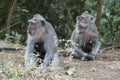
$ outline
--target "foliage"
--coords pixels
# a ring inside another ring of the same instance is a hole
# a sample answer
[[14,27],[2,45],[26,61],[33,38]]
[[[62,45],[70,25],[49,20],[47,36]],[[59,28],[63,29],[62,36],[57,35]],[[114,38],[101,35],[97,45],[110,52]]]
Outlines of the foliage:
[[[26,29],[28,24],[27,21],[29,19],[36,13],[40,13],[42,15],[54,26],[55,30],[56,31],[59,38],[60,39],[70,39],[71,34],[75,26],[76,15],[77,16],[81,14],[81,13],[85,11],[89,11],[92,15],[96,16],[96,5],[97,1],[95,0],[18,0],[16,8],[13,14],[12,22],[11,27],[11,34],[7,35],[6,34],[6,30],[3,29],[6,29],[6,23],[10,8],[12,6],[13,0],[1,0],[0,3],[0,12],[3,12],[1,13],[0,14],[0,31],[1,35],[0,38],[4,39],[8,39],[14,41],[18,34],[23,36],[25,37],[20,38],[20,42],[21,40],[24,44],[26,40]],[[117,41],[118,40],[118,36],[120,23],[120,12],[119,14],[120,8],[119,9],[120,3],[119,5],[120,1],[118,0],[104,0],[102,6],[102,14],[100,27],[98,27],[100,37],[100,41],[105,45],[109,45]],[[14,34],[13,33],[13,32],[17,32],[17,35],[16,33]],[[12,38],[10,37],[11,35],[12,37]]]
[[5,39],[6,42],[19,43],[20,45],[20,42],[22,35],[21,35],[16,32],[12,31],[10,35],[6,34],[4,35],[6,36]]
[[99,31],[101,35],[101,40],[105,45],[109,45],[113,43],[114,42],[118,41],[118,38],[120,29],[119,25],[120,27],[120,12],[119,14],[120,9],[120,7],[119,9],[120,4],[118,4],[120,1],[118,0],[107,0],[103,2],[103,4],[102,9],[103,7],[102,13],[103,17],[102,15],[101,24],[100,31]]
[[[98,27],[98,28],[100,40],[104,46],[106,45],[110,45],[117,41],[118,41],[120,28],[119,25],[120,27],[120,12],[119,14],[120,8],[119,9],[120,5],[120,3],[119,5],[120,1],[118,0],[104,0],[102,6],[102,12],[101,23],[100,25],[102,26]],[[95,12],[96,3],[95,0],[87,0],[86,3],[85,7],[89,12],[90,10],[91,14],[96,15]]]

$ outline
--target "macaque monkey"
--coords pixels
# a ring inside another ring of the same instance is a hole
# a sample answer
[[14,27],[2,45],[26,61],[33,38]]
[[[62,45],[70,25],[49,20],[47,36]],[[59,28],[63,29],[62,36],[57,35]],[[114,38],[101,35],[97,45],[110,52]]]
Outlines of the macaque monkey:
[[43,58],[43,66],[46,67],[50,64],[48,64],[50,60],[51,62],[51,66],[53,67],[57,65],[56,63],[57,55],[58,54],[57,51],[58,45],[57,36],[55,31],[52,25],[47,21],[39,14],[35,14],[37,15],[34,15],[32,19],[28,20],[29,26],[28,24],[27,33],[28,37],[27,40],[27,44],[25,56],[25,66],[28,67],[33,65],[31,64],[36,64],[37,62],[36,63],[36,58],[37,57],[33,56],[34,52],[39,51],[37,52],[43,53],[39,56],[42,60]]
[[78,16],[77,15],[76,21],[76,25],[71,37],[71,41],[77,44],[75,45],[73,55],[72,53],[73,58],[81,58],[81,60],[85,60],[90,61],[88,60],[93,60],[95,59],[97,54],[98,54],[99,49],[101,45],[101,44],[98,40],[98,33],[97,29],[95,25],[95,24],[94,20],[95,21],[93,16],[87,13],[83,13],[82,15]]

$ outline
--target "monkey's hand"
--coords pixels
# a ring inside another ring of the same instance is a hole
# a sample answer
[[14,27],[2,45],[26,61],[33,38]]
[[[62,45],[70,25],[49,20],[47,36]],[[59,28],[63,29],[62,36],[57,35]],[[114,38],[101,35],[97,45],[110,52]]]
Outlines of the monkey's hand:
[[95,56],[90,54],[86,55],[86,56],[81,58],[81,60],[86,61],[88,61],[95,60]]

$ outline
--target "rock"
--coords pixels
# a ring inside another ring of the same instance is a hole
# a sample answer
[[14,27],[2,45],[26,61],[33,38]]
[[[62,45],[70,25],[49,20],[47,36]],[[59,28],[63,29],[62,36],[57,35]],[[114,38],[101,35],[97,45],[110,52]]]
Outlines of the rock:
[[66,72],[68,75],[73,75],[75,71],[75,67],[71,68]]

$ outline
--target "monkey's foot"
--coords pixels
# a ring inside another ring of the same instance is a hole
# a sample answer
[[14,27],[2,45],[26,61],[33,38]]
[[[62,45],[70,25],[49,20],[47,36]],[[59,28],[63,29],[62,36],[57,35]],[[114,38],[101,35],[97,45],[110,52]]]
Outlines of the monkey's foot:
[[81,60],[86,61],[88,61],[95,60],[95,56],[93,55],[88,55],[86,56],[81,58]]

